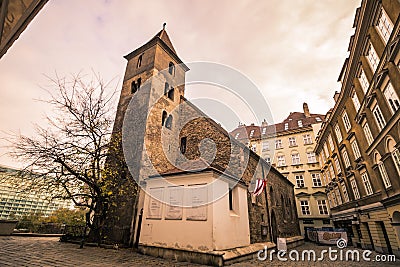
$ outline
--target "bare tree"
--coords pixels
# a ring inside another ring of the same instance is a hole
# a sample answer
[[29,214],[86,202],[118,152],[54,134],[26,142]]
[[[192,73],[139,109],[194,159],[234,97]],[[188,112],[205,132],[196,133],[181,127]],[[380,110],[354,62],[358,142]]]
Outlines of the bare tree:
[[[18,134],[11,140],[13,149],[12,156],[26,163],[23,173],[30,174],[23,176],[28,180],[24,185],[29,184],[29,188],[34,188],[38,190],[44,190],[54,198],[71,199],[76,206],[88,209],[95,219],[89,224],[92,235],[99,242],[101,238],[101,230],[105,220],[108,207],[113,190],[111,175],[116,175],[111,168],[106,169],[106,160],[112,152],[114,165],[119,160],[115,153],[119,143],[118,136],[112,135],[113,119],[115,115],[113,101],[116,90],[109,90],[110,84],[102,81],[98,76],[94,75],[90,82],[86,82],[86,77],[79,74],[69,78],[57,76],[53,78],[49,77],[53,90],[48,90],[50,97],[46,102],[55,109],[53,115],[46,117],[48,124],[46,128],[35,124],[36,136],[30,137]],[[118,165],[123,166],[123,159]]]

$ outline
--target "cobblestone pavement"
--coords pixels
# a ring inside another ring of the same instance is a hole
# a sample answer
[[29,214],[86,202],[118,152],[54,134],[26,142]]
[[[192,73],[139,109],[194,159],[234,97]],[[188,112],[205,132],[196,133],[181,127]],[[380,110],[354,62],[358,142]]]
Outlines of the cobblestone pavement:
[[[129,249],[121,249],[117,250],[88,247],[79,250],[79,245],[75,244],[63,243],[58,242],[58,238],[40,237],[0,237],[0,238],[0,266],[33,266],[58,266],[62,267],[67,266],[168,266],[202,266],[193,264],[177,262],[143,255],[136,253]],[[268,259],[264,261],[260,261],[256,259],[238,263],[231,266],[300,266],[335,266],[340,265],[340,267],[353,266],[361,266],[365,267],[380,266],[400,266],[400,261],[388,263],[366,262],[361,260],[360,262],[350,262],[342,261],[330,262],[326,257],[325,261],[319,262],[310,262],[306,261],[294,262],[292,261],[282,262],[277,259],[275,254],[273,262]],[[315,250],[318,257],[323,249],[328,249],[329,247],[316,245],[308,243],[298,248],[299,251],[313,249]],[[373,253],[369,256],[373,261],[377,254]],[[361,252],[360,257],[363,251],[357,250]]]

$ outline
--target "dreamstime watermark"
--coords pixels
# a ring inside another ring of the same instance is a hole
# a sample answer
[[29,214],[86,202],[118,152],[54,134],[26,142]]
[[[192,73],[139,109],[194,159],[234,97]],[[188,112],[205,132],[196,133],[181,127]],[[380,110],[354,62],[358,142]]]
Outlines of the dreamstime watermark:
[[328,249],[324,249],[320,251],[316,251],[313,249],[299,251],[295,249],[289,251],[272,249],[268,251],[267,245],[266,247],[265,245],[263,250],[259,250],[257,254],[258,261],[267,261],[265,260],[273,261],[275,258],[279,261],[285,262],[288,261],[296,261],[294,262],[303,261],[313,262],[328,261],[334,262],[337,261],[349,261],[358,262],[362,261],[371,262],[396,262],[396,258],[395,255],[388,255],[380,254],[373,256],[372,251],[368,250],[346,249],[347,245],[347,240],[340,238],[342,239],[338,239],[336,245],[338,249],[330,247]]

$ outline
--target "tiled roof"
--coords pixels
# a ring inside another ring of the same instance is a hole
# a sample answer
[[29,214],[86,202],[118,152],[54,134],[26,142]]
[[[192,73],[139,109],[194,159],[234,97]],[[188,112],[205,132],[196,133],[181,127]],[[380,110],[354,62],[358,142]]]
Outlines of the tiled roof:
[[239,126],[230,133],[234,138],[239,140],[248,139],[254,139],[259,138],[265,135],[267,136],[276,133],[281,133],[294,130],[299,129],[323,122],[325,118],[325,115],[319,114],[311,114],[307,117],[304,113],[298,112],[291,112],[289,116],[283,121],[279,123],[271,125],[261,126],[257,126],[253,124],[249,126],[243,125]]

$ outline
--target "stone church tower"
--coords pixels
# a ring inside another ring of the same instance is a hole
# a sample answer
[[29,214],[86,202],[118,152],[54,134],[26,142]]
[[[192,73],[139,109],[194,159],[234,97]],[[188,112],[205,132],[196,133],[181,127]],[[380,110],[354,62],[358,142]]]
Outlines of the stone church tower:
[[[175,153],[167,154],[171,151],[178,151],[178,140],[177,136],[178,118],[174,118],[178,106],[184,94],[185,74],[189,69],[178,56],[165,29],[165,23],[163,29],[159,32],[149,41],[124,57],[128,61],[126,68],[113,131],[114,138],[120,137],[117,153],[119,157],[124,156],[128,169],[121,173],[119,169],[115,179],[122,179],[115,183],[121,188],[126,188],[124,178],[131,179],[139,183],[148,176],[170,169],[174,164],[176,157]],[[130,193],[117,188],[116,191],[121,191],[121,195],[115,192],[117,205],[110,208],[107,225],[107,238],[113,243],[127,243],[129,235],[131,244],[135,242],[136,228],[139,220],[143,191],[129,188]],[[122,166],[115,166],[117,170]],[[136,219],[132,220],[134,215]]]

